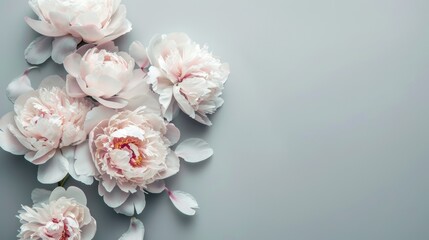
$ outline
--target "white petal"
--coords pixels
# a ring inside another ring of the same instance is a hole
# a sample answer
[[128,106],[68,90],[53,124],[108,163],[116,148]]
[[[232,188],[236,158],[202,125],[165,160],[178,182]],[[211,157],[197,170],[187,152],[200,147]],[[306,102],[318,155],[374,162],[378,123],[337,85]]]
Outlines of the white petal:
[[172,145],[176,144],[179,141],[180,137],[180,131],[175,125],[170,123],[171,124],[167,124],[167,132],[165,136],[168,138],[171,144]]
[[108,119],[115,114],[116,114],[116,110],[102,106],[97,106],[99,107],[94,107],[92,110],[87,113],[85,121],[84,126],[85,131],[88,133],[99,123],[103,120]]
[[119,240],[143,240],[144,236],[144,232],[145,232],[143,224],[141,221],[134,217],[132,219],[131,217],[130,225],[128,231],[123,234],[120,238]]
[[81,237],[82,240],[92,240],[94,238],[96,231],[97,226],[96,224],[96,220],[93,218],[92,218],[89,224],[82,227],[81,230],[82,230]]
[[145,207],[146,203],[145,196],[144,192],[139,190],[135,193],[131,194],[127,200],[120,206],[114,209],[117,213],[123,214],[129,216],[131,216],[135,214],[133,213],[139,214],[142,212]]
[[65,35],[67,36],[58,37],[53,40],[52,45],[52,60],[57,63],[61,64],[63,63],[65,58],[69,55],[75,51],[78,44],[81,40],[70,35]]
[[64,29],[58,29],[54,26],[44,21],[35,20],[28,17],[25,17],[25,20],[28,25],[34,30],[45,36],[52,37],[57,37],[65,35],[68,32]]
[[41,189],[37,188],[33,190],[31,194],[31,198],[33,202],[33,204],[42,203],[42,202],[46,202],[48,201],[51,194],[51,191],[45,189]]
[[95,166],[90,152],[89,145],[88,141],[84,141],[76,147],[75,155],[74,157],[75,159],[74,166],[73,166],[77,175],[90,176],[95,176],[97,171],[96,167]]
[[27,62],[31,64],[37,65],[41,64],[47,60],[51,55],[52,49],[52,44],[53,38],[49,37],[41,36],[35,39],[35,40],[31,42],[25,50],[24,55]]
[[53,201],[58,199],[62,197],[70,198],[74,199],[79,203],[85,206],[86,206],[87,202],[86,196],[82,190],[76,187],[72,186],[70,186],[67,190],[62,187],[56,187],[52,192],[50,196],[49,201]]
[[103,197],[104,200],[107,205],[113,208],[119,207],[121,205],[126,201],[130,194],[125,192],[124,192],[117,187],[116,187],[110,192],[106,192],[104,196]]
[[181,212],[186,215],[193,215],[196,213],[195,209],[198,208],[198,204],[194,197],[188,193],[180,191],[169,191],[168,194],[174,206]]
[[134,41],[130,46],[129,51],[130,55],[134,58],[137,64],[141,69],[146,68],[149,66],[149,61],[145,47],[139,42],[138,41]]
[[165,184],[164,180],[158,180],[146,186],[145,190],[151,193],[160,193],[164,191],[165,189]]
[[74,179],[87,185],[91,185],[93,183],[94,179],[92,175],[84,175],[78,174],[76,173],[75,164],[76,160],[75,159],[76,151],[75,153],[76,146],[68,146],[70,147],[65,147],[61,149],[63,156],[66,157],[69,163],[69,172],[70,176],[74,178]]
[[68,162],[66,158],[59,152],[61,151],[56,151],[56,152],[52,158],[50,159],[45,163],[41,165],[39,165],[37,178],[41,183],[48,184],[56,183],[60,181],[67,175],[68,171]]
[[161,175],[162,179],[167,178],[175,174],[179,171],[180,167],[180,161],[178,157],[174,151],[170,151],[166,158],[166,162],[167,168]]
[[31,85],[31,82],[28,76],[29,71],[37,67],[31,67],[24,71],[25,72],[21,76],[15,79],[7,86],[6,91],[7,97],[13,102],[21,95],[34,90]]
[[177,156],[183,159],[187,162],[194,163],[202,161],[207,159],[213,155],[213,149],[209,147],[208,143],[201,139],[195,138],[190,138],[180,143],[175,150],[175,152]]
[[29,150],[22,145],[18,140],[10,131],[8,126],[11,124],[14,124],[14,112],[9,112],[0,119],[0,147],[6,151],[16,155],[23,155],[29,151]]

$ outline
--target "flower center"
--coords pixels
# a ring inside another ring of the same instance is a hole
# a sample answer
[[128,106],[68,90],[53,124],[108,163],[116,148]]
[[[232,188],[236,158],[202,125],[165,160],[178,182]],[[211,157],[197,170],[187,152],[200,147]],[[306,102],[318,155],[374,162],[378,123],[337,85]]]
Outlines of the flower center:
[[130,156],[129,164],[133,167],[142,167],[144,162],[143,154],[140,152],[138,146],[140,145],[141,141],[141,140],[135,137],[128,137],[130,136],[123,138],[115,138],[113,142],[114,144],[114,149],[118,149],[123,150],[129,152]]

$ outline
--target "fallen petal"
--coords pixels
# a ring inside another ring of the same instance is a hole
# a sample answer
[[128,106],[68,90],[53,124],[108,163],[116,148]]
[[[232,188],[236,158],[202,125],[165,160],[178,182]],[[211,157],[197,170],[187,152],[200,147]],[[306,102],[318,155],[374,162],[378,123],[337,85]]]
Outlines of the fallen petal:
[[143,223],[141,221],[134,217],[132,217],[130,221],[130,225],[128,231],[123,234],[119,239],[120,240],[143,240],[145,231]]
[[175,207],[181,212],[186,215],[195,215],[196,212],[195,209],[198,208],[198,204],[194,197],[188,193],[181,191],[169,191],[168,189],[168,194],[170,199]]
[[179,144],[175,150],[176,155],[181,158],[185,160],[187,162],[194,163],[202,161],[207,159],[213,155],[213,149],[209,147],[208,143],[201,139],[195,138],[191,138],[186,140]]

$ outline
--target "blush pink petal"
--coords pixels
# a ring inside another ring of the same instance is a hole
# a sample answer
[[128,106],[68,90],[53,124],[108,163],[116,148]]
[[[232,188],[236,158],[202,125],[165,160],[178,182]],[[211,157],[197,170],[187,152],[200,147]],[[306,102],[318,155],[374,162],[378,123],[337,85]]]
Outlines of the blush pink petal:
[[67,34],[67,31],[55,28],[54,26],[42,21],[35,20],[28,17],[24,17],[26,22],[32,29],[41,34],[48,37],[57,37],[62,36]]
[[24,56],[26,60],[28,63],[36,65],[44,63],[51,55],[52,49],[52,45],[53,37],[39,36],[28,45],[24,52]]

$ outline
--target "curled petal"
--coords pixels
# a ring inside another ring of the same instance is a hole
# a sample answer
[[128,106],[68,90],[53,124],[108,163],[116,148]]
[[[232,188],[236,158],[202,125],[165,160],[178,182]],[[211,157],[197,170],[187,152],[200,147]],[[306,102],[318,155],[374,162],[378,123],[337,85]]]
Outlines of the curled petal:
[[180,138],[180,131],[175,125],[170,123],[171,124],[167,124],[167,131],[166,136],[169,140],[171,144],[172,145],[176,144],[179,140]]
[[136,218],[134,216],[132,219],[131,217],[130,225],[128,231],[123,234],[120,238],[119,240],[143,240],[144,236],[144,232],[145,230],[142,222]]
[[40,36],[35,39],[35,40],[31,42],[25,50],[24,55],[27,62],[34,65],[38,65],[43,63],[51,56],[52,48],[52,43],[53,39],[52,37]]
[[188,193],[181,191],[168,191],[168,194],[170,199],[175,207],[181,212],[186,215],[195,215],[196,212],[195,209],[198,208],[198,204],[194,197]]
[[194,163],[202,161],[207,159],[213,155],[213,149],[209,147],[208,143],[201,139],[195,138],[191,138],[186,140],[179,144],[175,150],[175,152],[177,156],[183,159],[187,162]]
[[34,90],[31,85],[30,79],[28,78],[28,74],[30,70],[35,68],[37,67],[31,67],[24,71],[23,75],[15,79],[10,83],[9,84],[6,89],[6,93],[9,99],[13,102],[21,95]]
[[180,93],[180,88],[176,86],[174,86],[173,89],[173,94],[180,108],[187,114],[192,118],[195,118],[195,112],[193,108],[189,103],[187,99]]

